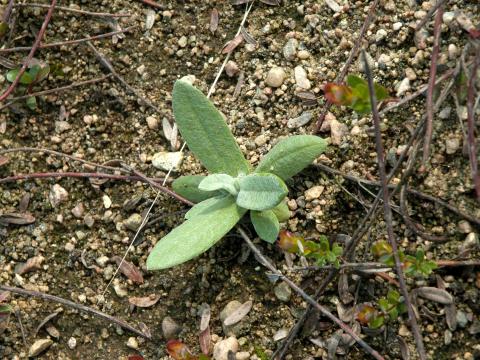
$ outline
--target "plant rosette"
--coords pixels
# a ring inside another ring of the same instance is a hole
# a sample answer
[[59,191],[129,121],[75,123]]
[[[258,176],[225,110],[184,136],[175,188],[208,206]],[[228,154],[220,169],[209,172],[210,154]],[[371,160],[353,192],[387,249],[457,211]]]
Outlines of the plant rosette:
[[327,142],[322,138],[311,135],[298,135],[288,137],[280,141],[262,158],[257,167],[253,169],[242,153],[223,116],[203,93],[186,80],[182,79],[175,83],[172,97],[173,111],[178,128],[189,149],[200,161],[210,174],[209,176],[193,175],[184,176],[175,180],[172,185],[174,191],[185,198],[197,204],[188,211],[185,216],[186,221],[159,240],[147,258],[147,266],[149,270],[165,269],[185,262],[205,252],[229,232],[246,213],[250,212],[250,219],[256,232],[261,239],[273,244],[278,236],[281,222],[285,221],[291,216],[285,200],[288,192],[285,182],[313,162],[327,148]]

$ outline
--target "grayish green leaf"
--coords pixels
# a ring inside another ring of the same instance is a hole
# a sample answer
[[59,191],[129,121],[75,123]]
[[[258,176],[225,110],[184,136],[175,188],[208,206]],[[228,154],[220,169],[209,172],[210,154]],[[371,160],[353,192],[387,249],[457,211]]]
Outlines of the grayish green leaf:
[[238,181],[240,188],[236,201],[238,206],[252,210],[259,210],[259,211],[271,209],[278,205],[285,197],[288,193],[288,189],[282,180],[277,175],[266,173],[261,174],[257,173],[241,177]]
[[284,200],[274,208],[272,210],[276,216],[279,222],[283,222],[288,220],[290,217],[290,211],[287,205],[286,200],[285,198]]
[[184,80],[177,80],[174,86],[173,93],[173,110],[176,122],[181,133],[189,148],[208,170],[212,173],[224,173],[235,177],[240,173],[246,174],[250,172],[250,165],[245,159],[220,112],[215,107],[206,97],[203,93]]
[[35,110],[37,107],[37,103],[36,98],[35,96],[31,96],[26,99],[26,104],[31,110]]
[[204,179],[202,181],[199,185],[199,189],[205,191],[225,190],[232,195],[236,197],[238,190],[235,185],[235,178],[229,175],[225,174],[213,174],[208,176]]
[[278,236],[280,228],[279,222],[276,216],[272,210],[267,210],[263,211],[250,211],[250,217],[255,230],[260,238],[270,243],[274,243]]
[[190,175],[186,176],[183,176],[177,179],[172,183],[172,187],[175,192],[185,198],[195,203],[199,203],[209,198],[216,196],[220,194],[220,192],[209,192],[201,190],[198,187],[201,181],[206,178],[206,176],[196,175]]
[[211,211],[224,207],[225,199],[228,196],[223,196],[219,196],[210,198],[203,201],[193,206],[185,215],[185,219],[190,219],[198,215],[204,215]]
[[154,270],[165,269],[185,262],[201,254],[206,251],[223,237],[240,219],[245,214],[246,210],[239,208],[231,197],[226,197],[224,200],[224,206],[207,213],[193,217],[174,229],[157,243],[147,258],[147,270]]
[[317,136],[309,135],[295,135],[282,140],[267,153],[260,162],[258,166],[255,170],[255,173],[272,173],[280,177],[281,179],[286,180],[290,178],[312,163],[313,160],[325,151],[327,144],[325,140]]

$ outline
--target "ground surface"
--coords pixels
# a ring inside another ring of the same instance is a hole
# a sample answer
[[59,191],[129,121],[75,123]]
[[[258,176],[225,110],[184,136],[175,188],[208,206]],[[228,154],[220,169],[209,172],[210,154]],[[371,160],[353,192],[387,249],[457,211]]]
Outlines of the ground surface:
[[[291,328],[307,306],[299,296],[276,292],[262,267],[234,232],[203,256],[171,270],[149,273],[144,266],[150,248],[182,219],[183,204],[162,193],[151,215],[164,217],[144,231],[126,258],[142,270],[144,282],[139,286],[120,273],[103,297],[103,292],[117,267],[112,256],[123,256],[134,233],[135,217],[146,212],[156,194],[147,184],[119,181],[94,186],[86,179],[50,178],[1,184],[0,214],[28,212],[36,218],[34,224],[0,226],[0,283],[51,294],[98,309],[138,327],[142,321],[152,333],[153,342],[145,340],[102,320],[67,308],[48,323],[58,329],[58,339],[47,325],[34,334],[41,320],[61,307],[57,303],[11,294],[8,301],[20,314],[26,337],[25,344],[15,315],[0,339],[0,358],[25,358],[34,340],[51,338],[54,342],[41,357],[47,359],[123,358],[139,352],[147,359],[167,358],[162,323],[168,315],[181,327],[180,338],[198,353],[199,309],[208,303],[212,314],[211,329],[215,341],[226,335],[218,317],[230,301],[253,301],[253,308],[234,331],[246,358],[255,359],[272,353],[280,344],[281,330]],[[106,38],[92,43],[109,59],[120,76],[159,109],[153,110],[113,78],[91,85],[38,98],[38,110],[30,111],[21,101],[0,113],[0,148],[36,147],[58,151],[101,164],[117,158],[151,177],[163,177],[166,172],[154,168],[150,162],[155,153],[174,150],[162,131],[162,119],[172,122],[171,91],[175,79],[194,74],[197,86],[207,93],[223,61],[222,46],[235,36],[245,11],[245,5],[233,6],[227,1],[164,1],[160,10],[135,1],[79,1],[74,7],[89,10],[133,15],[118,20],[119,27],[137,26],[121,39]],[[310,133],[325,104],[320,87],[327,81],[334,81],[358,38],[370,1],[345,1],[345,8],[336,14],[324,1],[285,2],[277,7],[255,2],[244,26],[258,44],[241,43],[230,56],[245,77],[239,94],[234,94],[239,74],[230,77],[222,73],[212,100],[225,116],[246,157],[254,164],[284,135]],[[393,97],[405,98],[428,82],[434,19],[430,19],[415,40],[412,25],[426,14],[433,2],[381,1],[363,42],[372,60],[375,81],[387,87]],[[378,190],[311,167],[289,183],[292,217],[283,227],[317,240],[321,234],[342,240],[353,234]],[[409,289],[443,282],[456,303],[456,327],[446,325],[444,306],[432,301],[419,301],[420,325],[429,359],[472,359],[480,356],[480,274],[478,266],[440,268],[427,278],[408,279]],[[452,96],[441,104],[435,123],[430,166],[422,173],[415,170],[409,181],[409,187],[439,198],[478,220],[480,208],[475,201],[464,133],[466,119],[458,120]],[[432,242],[418,236],[394,213],[395,233],[403,250],[410,253],[421,246],[432,260],[479,259],[478,226],[435,203],[416,196],[408,196],[409,214],[430,234],[446,236],[448,241]],[[331,145],[318,162],[359,178],[378,180],[378,172],[371,119],[334,105],[319,135],[330,139]],[[86,44],[39,50],[35,56],[56,68],[47,79],[33,87],[37,91],[95,78],[107,73]],[[477,1],[448,1],[439,57],[439,75],[455,67],[470,36],[456,21],[461,11],[476,25],[480,21]],[[422,95],[382,117],[382,130],[389,171],[425,112],[425,99]],[[24,151],[6,154],[10,162],[0,168],[0,177],[37,172],[93,171],[91,167],[55,155]],[[90,36],[117,30],[102,18],[56,11],[46,31],[45,43]],[[287,359],[327,358],[328,344],[337,328],[321,316],[315,317],[291,345]],[[398,334],[408,345],[412,359],[417,357],[406,315],[388,324],[384,333],[364,339],[388,359],[401,358]],[[13,15],[16,25],[7,47],[31,45],[47,9],[17,7]],[[356,302],[347,301],[347,309],[358,303],[378,301],[393,285],[370,275],[347,272],[345,276]],[[294,272],[278,247],[257,243],[267,257],[309,293],[313,293],[327,272]],[[355,262],[373,261],[368,244],[387,238],[381,211],[356,251]],[[344,301],[336,279],[319,301],[336,314],[338,301]],[[202,168],[187,151],[181,167],[172,176],[202,172]],[[151,307],[130,309],[128,297],[160,296],[159,301]],[[272,67],[281,67],[286,76],[278,89],[265,82]],[[18,267],[30,258],[44,257],[41,266],[20,276]],[[315,105],[305,107],[297,93],[308,90],[319,98]],[[367,356],[355,345],[345,348],[345,359],[360,359]],[[219,9],[219,27],[213,34],[209,29],[211,9]],[[52,200],[56,183],[69,193],[57,203]],[[313,119],[299,127],[287,127],[288,121],[302,116]],[[2,54],[18,65],[26,52]],[[293,70],[300,65],[309,79],[296,78]],[[348,73],[361,73],[356,59]],[[27,209],[19,210],[28,194]],[[155,14],[152,28],[145,26]],[[303,264],[295,257],[294,266]],[[464,101],[458,111],[465,111]]]

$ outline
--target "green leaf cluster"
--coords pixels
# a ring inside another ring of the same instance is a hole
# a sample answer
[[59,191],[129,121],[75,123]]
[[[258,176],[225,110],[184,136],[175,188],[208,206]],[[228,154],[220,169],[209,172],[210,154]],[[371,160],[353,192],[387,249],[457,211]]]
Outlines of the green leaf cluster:
[[307,241],[304,246],[303,252],[304,252],[307,258],[315,258],[317,266],[324,266],[328,263],[333,265],[339,269],[340,264],[339,259],[343,252],[343,248],[337,243],[333,243],[331,247],[327,237],[321,235],[320,241],[318,242]]
[[379,310],[371,305],[363,305],[360,311],[357,315],[357,318],[362,324],[367,326],[371,329],[377,329],[383,326],[386,322],[395,320],[400,315],[406,312],[407,310],[403,297],[395,290],[390,289],[388,292],[386,297],[379,299],[378,304]]
[[[366,113],[371,111],[371,106],[368,85],[367,81],[357,76],[353,75],[349,75],[347,78],[347,83],[350,87],[352,92],[352,102],[350,106],[353,110],[360,114]],[[378,102],[387,98],[388,98],[388,91],[382,86],[374,82],[374,92]]]
[[164,269],[187,261],[204,252],[222,238],[240,219],[248,210],[255,230],[261,239],[271,243],[275,241],[279,233],[280,223],[287,220],[290,214],[285,200],[288,190],[284,182],[307,166],[326,149],[326,141],[316,136],[302,135],[289,137],[281,141],[261,160],[256,169],[252,169],[249,163],[244,157],[222,115],[203,93],[184,80],[180,80],[175,83],[173,91],[173,111],[179,131],[190,149],[211,174],[207,176],[183,176],[173,182],[172,186],[174,191],[189,200],[198,203],[185,215],[186,221],[164,237],[157,243],[147,259],[147,268],[151,270]]

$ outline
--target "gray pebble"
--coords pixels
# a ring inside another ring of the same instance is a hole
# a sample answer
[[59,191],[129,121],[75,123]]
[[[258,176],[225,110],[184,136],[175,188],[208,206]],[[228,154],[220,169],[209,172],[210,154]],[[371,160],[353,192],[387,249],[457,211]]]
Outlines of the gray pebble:
[[182,331],[182,327],[170,317],[168,316],[162,320],[162,330],[164,338],[168,340],[176,338],[177,335]]
[[287,127],[292,128],[297,128],[305,125],[309,123],[312,118],[312,113],[307,111],[307,112],[302,113],[299,117],[293,118],[288,120],[287,125]]
[[298,45],[298,41],[294,38],[290,38],[285,45],[283,49],[283,54],[286,60],[292,60],[295,58]]
[[290,299],[292,292],[291,288],[284,282],[282,282],[275,286],[274,291],[275,295],[279,300],[284,302],[288,302]]
[[268,73],[265,82],[268,86],[273,87],[280,87],[283,83],[285,79],[286,75],[286,74],[283,68],[279,67],[273,67]]

